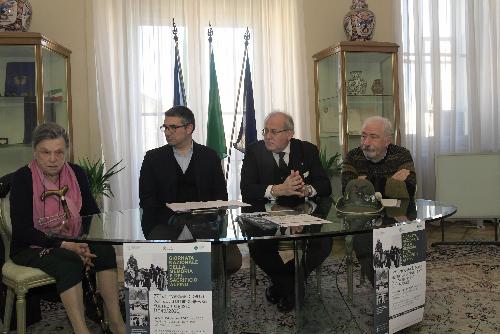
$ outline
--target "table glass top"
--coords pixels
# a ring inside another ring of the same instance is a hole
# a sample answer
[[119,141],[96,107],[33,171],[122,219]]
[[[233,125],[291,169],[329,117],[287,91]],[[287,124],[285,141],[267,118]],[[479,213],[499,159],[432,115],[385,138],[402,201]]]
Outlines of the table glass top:
[[319,224],[284,228],[265,221],[246,217],[245,213],[266,211],[278,209],[269,213],[275,215],[283,214],[283,207],[262,206],[256,205],[244,208],[221,210],[213,212],[177,213],[157,222],[153,232],[147,230],[146,237],[141,224],[142,210],[134,209],[102,213],[82,218],[88,228],[88,233],[83,234],[78,240],[116,244],[127,242],[174,241],[204,241],[209,240],[215,243],[245,243],[251,240],[269,239],[292,240],[298,238],[323,237],[367,233],[376,228],[408,223],[416,220],[423,221],[430,221],[448,217],[456,212],[456,207],[430,200],[416,199],[418,200],[402,202],[400,208],[385,208],[381,215],[373,216],[357,215],[353,216],[339,215],[331,202],[302,206],[294,211],[287,211],[286,214],[310,213],[327,221],[323,224]]

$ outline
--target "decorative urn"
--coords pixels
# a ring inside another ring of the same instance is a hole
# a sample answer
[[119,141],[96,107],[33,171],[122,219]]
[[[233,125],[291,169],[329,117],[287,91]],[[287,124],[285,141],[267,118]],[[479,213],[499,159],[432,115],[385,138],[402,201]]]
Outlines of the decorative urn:
[[375,79],[372,84],[371,89],[373,94],[376,95],[382,95],[384,89],[382,79]]
[[350,73],[351,77],[347,82],[347,93],[350,95],[364,95],[366,94],[367,84],[366,80],[362,77],[362,71],[351,71]]
[[0,32],[17,31],[22,31],[24,32],[28,30],[31,23],[32,8],[30,2],[27,0],[0,0]]
[[344,30],[348,39],[352,41],[366,41],[372,39],[375,26],[375,14],[369,10],[367,5],[366,0],[352,0],[351,10],[345,15],[344,20]]

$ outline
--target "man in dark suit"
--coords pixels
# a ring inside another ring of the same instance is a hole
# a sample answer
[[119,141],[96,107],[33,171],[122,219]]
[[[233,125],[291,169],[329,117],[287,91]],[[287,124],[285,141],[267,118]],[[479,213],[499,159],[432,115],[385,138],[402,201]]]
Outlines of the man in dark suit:
[[183,106],[176,106],[165,112],[164,124],[159,128],[164,132],[168,144],[147,152],[143,161],[140,173],[139,187],[140,206],[143,210],[142,225],[146,238],[157,224],[165,224],[173,213],[170,209],[166,207],[166,203],[176,203],[194,201],[227,200],[227,192],[225,179],[223,173],[221,162],[214,150],[193,141],[192,134],[195,128],[195,119],[191,110]]
[[[308,142],[292,138],[294,134],[294,128],[293,119],[288,114],[281,112],[273,112],[267,116],[263,131],[264,139],[247,148],[242,166],[240,187],[243,201],[256,205],[268,202],[272,205],[284,206],[291,208],[304,204],[306,198],[312,198],[318,196],[329,196],[331,192],[330,181],[321,164],[316,146]],[[272,285],[266,289],[266,297],[272,303],[277,303],[279,311],[290,311],[294,305],[294,260],[284,263],[278,252],[279,242],[275,241],[259,241],[249,245],[251,255],[260,268],[268,274],[272,281]],[[331,238],[322,238],[307,240],[305,271],[306,277],[330,254],[332,243]]]

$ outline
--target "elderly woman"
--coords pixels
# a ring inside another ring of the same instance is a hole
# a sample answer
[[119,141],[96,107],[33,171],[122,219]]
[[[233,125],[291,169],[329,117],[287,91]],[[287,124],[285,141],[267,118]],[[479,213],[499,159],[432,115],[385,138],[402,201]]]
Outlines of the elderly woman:
[[82,286],[82,277],[84,272],[90,265],[97,273],[98,286],[104,300],[110,325],[114,333],[125,333],[125,328],[119,309],[117,285],[116,258],[112,247],[104,245],[90,245],[78,242],[62,241],[48,237],[46,233],[56,233],[75,237],[82,231],[82,216],[100,213],[96,203],[91,194],[88,181],[85,172],[78,166],[65,161],[69,140],[65,128],[53,123],[39,125],[35,130],[33,136],[34,159],[27,165],[16,171],[13,177],[10,197],[12,229],[11,258],[16,264],[38,268],[55,278],[57,290],[63,303],[75,333],[90,333],[85,322]]

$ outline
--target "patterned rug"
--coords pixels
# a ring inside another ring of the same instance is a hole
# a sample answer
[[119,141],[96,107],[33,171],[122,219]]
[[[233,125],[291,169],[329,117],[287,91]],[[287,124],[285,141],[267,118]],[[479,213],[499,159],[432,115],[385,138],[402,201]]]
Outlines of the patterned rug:
[[[401,332],[410,334],[419,333],[500,333],[500,263],[500,246],[439,246],[429,249],[427,259],[427,291],[424,321]],[[224,332],[237,333],[371,333],[372,323],[371,303],[373,292],[369,284],[359,284],[359,266],[355,263],[354,274],[354,300],[348,309],[344,300],[346,296],[345,266],[339,261],[329,258],[323,266],[320,298],[316,286],[316,278],[314,274],[309,278],[303,311],[297,319],[294,312],[284,314],[277,312],[276,307],[265,300],[263,289],[269,284],[267,277],[258,270],[257,275],[258,285],[255,305],[251,304],[248,269],[242,269],[231,277],[231,303],[228,309],[229,315]],[[28,333],[72,333],[71,328],[60,303],[42,302],[42,320],[28,328]],[[91,333],[99,333],[99,327],[90,321]]]

